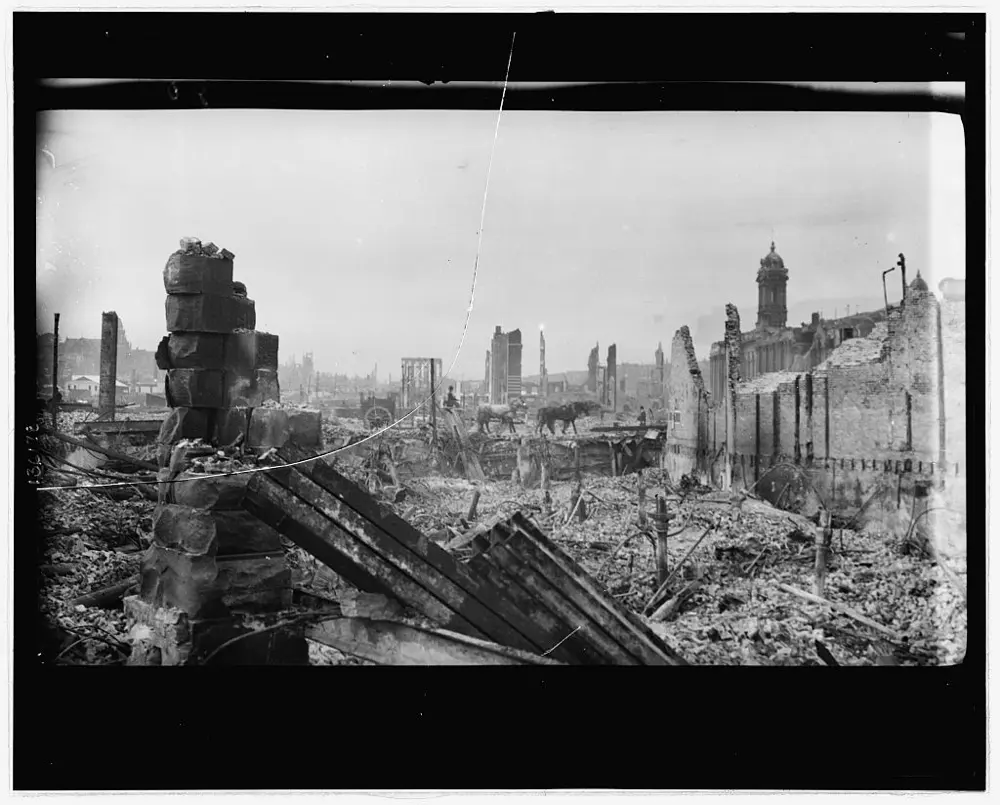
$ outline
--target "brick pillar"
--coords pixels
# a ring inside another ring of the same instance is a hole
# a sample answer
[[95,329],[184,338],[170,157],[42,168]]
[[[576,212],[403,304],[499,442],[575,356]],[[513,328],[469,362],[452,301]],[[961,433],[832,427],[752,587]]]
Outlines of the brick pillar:
[[[233,254],[186,238],[163,270],[168,332],[157,351],[157,366],[167,372],[167,401],[172,410],[159,433],[159,504],[154,512],[154,541],[141,562],[141,592],[125,601],[133,643],[132,665],[199,663],[231,638],[254,631],[247,619],[264,619],[291,605],[290,575],[278,533],[243,510],[240,502],[250,474],[206,478],[188,471],[194,450],[174,447],[181,440],[199,440],[213,447],[231,445],[242,435],[245,446],[280,446],[293,437],[304,446],[322,446],[319,413],[259,407],[266,401],[278,402],[278,336],[255,331],[255,310],[243,284],[233,281]],[[278,630],[242,640],[216,655],[218,664],[306,664],[309,658],[303,635]]]
[[116,398],[117,364],[118,318],[116,313],[114,311],[102,313],[102,331],[100,353],[99,412],[113,419],[115,410]]

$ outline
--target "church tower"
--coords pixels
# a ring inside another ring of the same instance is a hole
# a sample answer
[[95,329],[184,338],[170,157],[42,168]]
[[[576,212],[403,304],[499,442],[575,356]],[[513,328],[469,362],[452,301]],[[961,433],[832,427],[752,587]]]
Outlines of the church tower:
[[774,328],[782,328],[786,326],[787,315],[786,298],[786,290],[788,274],[782,259],[775,251],[775,245],[772,240],[770,253],[761,259],[757,279],[759,288],[758,303],[757,329]]

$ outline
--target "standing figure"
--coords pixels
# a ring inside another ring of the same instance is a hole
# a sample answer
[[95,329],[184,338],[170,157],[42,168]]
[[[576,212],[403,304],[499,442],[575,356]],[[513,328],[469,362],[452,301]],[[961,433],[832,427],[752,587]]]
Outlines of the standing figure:
[[638,416],[638,421],[640,426],[646,426],[647,415],[644,406],[640,406]]

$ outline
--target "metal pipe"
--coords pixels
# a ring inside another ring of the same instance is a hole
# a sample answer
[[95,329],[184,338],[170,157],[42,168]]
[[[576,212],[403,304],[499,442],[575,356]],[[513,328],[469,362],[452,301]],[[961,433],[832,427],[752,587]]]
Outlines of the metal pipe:
[[886,316],[888,320],[888,304],[886,284],[885,278],[887,274],[895,270],[895,266],[885,271],[882,272],[883,289],[884,293]]

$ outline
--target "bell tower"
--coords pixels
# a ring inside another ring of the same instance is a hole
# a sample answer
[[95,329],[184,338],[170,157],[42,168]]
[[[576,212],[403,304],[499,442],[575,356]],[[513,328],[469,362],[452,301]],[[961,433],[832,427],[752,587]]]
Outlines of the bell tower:
[[769,254],[760,260],[760,267],[757,274],[758,292],[758,313],[756,325],[757,329],[776,328],[785,328],[787,319],[786,292],[788,273],[782,259],[775,251],[775,245],[772,240]]

